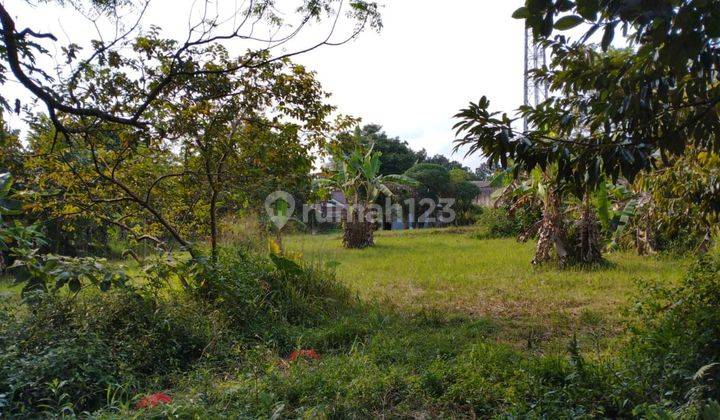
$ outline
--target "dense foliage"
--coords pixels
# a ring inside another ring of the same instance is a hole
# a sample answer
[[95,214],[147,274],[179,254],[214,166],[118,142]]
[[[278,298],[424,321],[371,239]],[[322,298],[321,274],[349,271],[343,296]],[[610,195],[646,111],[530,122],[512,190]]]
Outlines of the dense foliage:
[[358,133],[359,141],[363,146],[368,148],[372,147],[376,151],[381,153],[380,162],[381,162],[380,173],[384,175],[397,174],[403,173],[415,164],[426,160],[426,152],[423,150],[417,152],[411,149],[406,141],[402,141],[399,137],[391,138],[383,131],[381,126],[373,124],[369,124],[362,127]]
[[[717,4],[701,1],[644,3],[629,0],[581,1],[529,1],[513,15],[532,30],[535,42],[550,50],[550,65],[530,71],[535,83],[547,86],[554,94],[538,106],[519,106],[516,118],[490,110],[490,102],[486,97],[458,112],[456,149],[469,146],[469,153],[483,153],[490,162],[512,170],[516,179],[537,170],[546,173],[555,203],[546,202],[535,261],[545,260],[549,242],[555,242],[559,261],[566,255],[556,241],[565,235],[557,220],[566,200],[579,200],[583,204],[578,217],[579,249],[569,247],[567,254],[578,254],[584,262],[595,261],[601,258],[599,238],[607,235],[607,199],[593,200],[593,196],[607,192],[607,184],[633,183],[639,178],[661,181],[663,175],[653,174],[658,168],[669,167],[687,152],[704,154],[710,163],[718,152],[717,129],[719,120],[716,105],[720,99],[714,77],[718,64]],[[664,187],[659,187],[652,203],[642,196],[643,186],[638,187],[638,201],[644,201],[646,213],[693,214],[695,227],[683,233],[693,237],[704,228],[701,249],[711,240],[708,220],[716,220],[720,191],[716,177],[708,171],[697,176],[698,189],[685,196],[686,204],[666,198],[683,194],[688,181],[681,170],[665,170]],[[656,216],[645,213],[640,222],[642,249],[653,249],[651,236],[657,236]],[[554,33],[569,30],[585,23],[585,34],[576,40]],[[622,50],[611,49],[616,33],[622,33],[630,47]],[[598,231],[594,207],[596,203],[606,230],[605,235]],[[590,40],[595,32],[603,33],[599,48]],[[525,132],[516,128],[521,117],[527,122]],[[674,191],[670,194],[659,193],[662,188]],[[682,236],[678,230],[672,240]]]
[[69,414],[104,407],[127,400],[142,390],[154,387],[165,388],[171,386],[173,375],[187,371],[191,366],[208,361],[218,368],[244,359],[242,352],[260,342],[281,352],[290,352],[297,328],[337,317],[354,305],[351,295],[320,267],[297,263],[276,255],[266,256],[249,250],[236,249],[221,252],[220,265],[225,268],[217,273],[212,292],[216,299],[210,305],[178,292],[176,281],[157,270],[147,270],[146,287],[119,289],[106,293],[88,290],[77,296],[58,292],[47,295],[30,306],[16,307],[16,298],[4,296],[0,313],[0,412],[9,415],[33,416],[45,411],[50,414]]

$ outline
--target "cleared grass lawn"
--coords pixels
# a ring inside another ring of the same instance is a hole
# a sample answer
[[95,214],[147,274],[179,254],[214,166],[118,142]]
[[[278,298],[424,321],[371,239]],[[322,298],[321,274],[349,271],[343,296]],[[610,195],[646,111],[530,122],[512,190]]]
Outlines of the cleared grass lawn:
[[529,347],[551,344],[565,346],[564,338],[577,332],[589,339],[603,340],[619,331],[624,309],[632,297],[639,292],[636,279],[676,282],[687,268],[687,260],[640,257],[631,252],[618,252],[607,255],[609,266],[590,270],[573,269],[537,268],[531,265],[534,243],[519,244],[513,239],[482,240],[471,237],[467,230],[439,230],[377,232],[376,247],[364,250],[346,250],[342,248],[340,235],[295,235],[286,240],[288,249],[325,264],[336,266],[338,278],[363,298],[394,306],[400,311],[412,313],[425,310],[435,310],[477,318],[488,318],[501,327],[497,340]]

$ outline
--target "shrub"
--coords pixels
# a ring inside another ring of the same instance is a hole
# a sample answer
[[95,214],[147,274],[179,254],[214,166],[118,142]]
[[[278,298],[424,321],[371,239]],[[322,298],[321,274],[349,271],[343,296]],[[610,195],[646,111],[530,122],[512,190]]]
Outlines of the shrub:
[[720,366],[716,363],[720,362],[720,258],[716,256],[705,256],[698,261],[679,285],[641,284],[644,297],[638,300],[635,309],[639,321],[634,327],[634,336],[626,356],[630,364],[629,371],[643,372],[637,379],[642,383],[646,399],[659,405],[685,409],[697,408],[711,400],[720,400]]
[[217,270],[211,284],[211,295],[215,296],[214,305],[229,318],[238,334],[248,338],[260,338],[267,342],[288,349],[292,345],[291,338],[293,330],[299,327],[317,324],[353,308],[354,300],[348,289],[339,283],[331,272],[316,264],[297,262],[291,259],[274,255],[269,256],[238,247],[230,249],[224,249],[220,257]]
[[49,295],[30,308],[23,307],[4,317],[0,331],[0,394],[6,394],[6,407],[0,407],[0,413],[16,415],[30,415],[57,399],[57,388],[61,387],[63,398],[75,410],[91,410],[104,405],[107,388],[122,386],[137,389],[148,384],[153,378],[186,368],[199,357],[212,338],[212,330],[209,318],[193,303],[179,299],[156,300],[129,291],[114,291],[75,299],[65,296]]
[[[33,416],[46,409],[55,414],[97,409],[107,404],[107,390],[123,387],[129,397],[145,390],[158,391],[170,386],[175,373],[186,372],[204,356],[216,370],[245,358],[244,349],[253,347],[253,342],[287,353],[292,349],[301,328],[319,324],[353,308],[353,300],[349,292],[336,281],[331,273],[315,265],[299,263],[280,256],[260,254],[246,249],[223,250],[215,275],[208,279],[210,301],[157,289],[159,283],[154,283],[146,290],[114,289],[106,293],[87,291],[71,297],[66,292],[46,293],[31,306],[0,309],[0,415]],[[353,341],[351,332],[329,331],[325,340]],[[371,327],[360,324],[357,335]]]
[[531,228],[541,217],[539,210],[531,208],[518,208],[511,214],[507,208],[502,207],[500,208],[486,208],[479,216],[476,224],[479,229],[475,236],[480,239],[516,237]]

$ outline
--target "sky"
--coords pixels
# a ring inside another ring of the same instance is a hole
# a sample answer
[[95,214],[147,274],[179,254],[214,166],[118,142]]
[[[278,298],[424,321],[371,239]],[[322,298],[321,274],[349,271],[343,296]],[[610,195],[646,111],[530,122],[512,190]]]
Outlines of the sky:
[[445,0],[441,2],[426,0],[390,0],[382,10],[384,29],[379,33],[368,32],[352,43],[341,47],[318,51],[298,59],[317,72],[325,88],[333,93],[332,101],[345,113],[361,117],[364,123],[381,124],[388,134],[405,140],[415,149],[425,148],[430,156],[439,153],[463,161],[474,169],[483,160],[478,155],[464,160],[464,153],[451,156],[454,124],[453,116],[471,101],[477,101],[483,94],[490,99],[494,109],[512,111],[523,102],[523,73],[524,23],[511,18],[512,12],[523,4],[521,0]]
[[[511,18],[512,12],[523,4],[523,0],[445,0],[441,2],[426,0],[383,0],[381,11],[384,27],[380,32],[366,31],[350,43],[335,47],[324,47],[294,59],[315,71],[325,90],[331,93],[330,103],[336,105],[341,113],[359,117],[363,122],[382,125],[388,135],[407,141],[413,149],[425,148],[429,155],[442,154],[475,168],[483,161],[481,156],[464,157],[462,153],[452,155],[454,113],[484,95],[491,100],[493,109],[511,112],[522,103],[523,79],[523,22]],[[60,44],[93,38],[94,30],[68,10],[46,5],[31,7],[22,0],[9,0],[6,7],[13,11],[18,25],[60,34]],[[185,33],[189,16],[197,16],[196,3],[190,0],[153,0],[143,22],[157,24],[171,35]],[[324,33],[322,26],[308,31],[296,40],[297,45],[311,43]],[[17,84],[9,83],[3,89],[25,101],[27,95]],[[217,0],[221,7],[238,3],[234,0]],[[293,0],[277,0],[286,3]]]

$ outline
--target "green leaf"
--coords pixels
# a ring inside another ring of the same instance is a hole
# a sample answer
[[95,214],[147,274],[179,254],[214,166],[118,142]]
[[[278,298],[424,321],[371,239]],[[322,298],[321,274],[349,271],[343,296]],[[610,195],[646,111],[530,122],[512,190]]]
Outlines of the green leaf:
[[585,21],[581,16],[575,15],[569,15],[561,18],[555,23],[554,28],[561,31],[569,30],[576,27]]
[[615,233],[615,236],[618,237],[623,233],[631,218],[635,216],[637,208],[638,202],[636,199],[633,199],[628,202],[622,211],[618,222],[618,226]]
[[563,12],[569,11],[575,5],[573,1],[569,0],[558,0],[555,6],[558,11]]
[[605,27],[605,31],[602,40],[601,44],[602,48],[603,51],[607,51],[612,42],[614,38],[615,32],[615,24],[610,24]]
[[530,13],[527,7],[520,7],[512,14],[512,18],[517,19],[526,19],[530,17]]
[[542,21],[540,34],[541,33],[544,37],[549,37],[552,33],[554,25],[554,16],[552,12],[553,11],[549,11],[545,16],[544,20]]
[[584,18],[591,21],[596,21],[599,8],[599,0],[577,0],[577,10],[580,15]]
[[601,181],[596,192],[595,193],[597,210],[599,218],[603,226],[606,228],[610,225],[610,202],[606,185],[605,181]]

